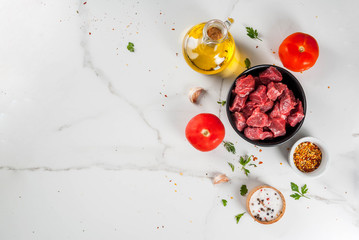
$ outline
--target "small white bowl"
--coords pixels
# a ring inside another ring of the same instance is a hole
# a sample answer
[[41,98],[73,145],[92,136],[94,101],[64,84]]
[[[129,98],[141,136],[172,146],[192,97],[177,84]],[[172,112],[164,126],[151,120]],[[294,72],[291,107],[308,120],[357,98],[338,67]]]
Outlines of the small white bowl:
[[[312,137],[305,137],[300,139],[293,145],[289,154],[289,161],[290,165],[295,172],[299,175],[304,177],[308,177],[315,178],[320,176],[324,173],[328,166],[329,158],[329,153],[328,149],[324,143],[320,140],[316,138]],[[320,149],[322,153],[322,158],[321,163],[317,169],[311,172],[306,173],[299,170],[296,166],[294,162],[293,155],[296,148],[299,144],[303,143],[304,142],[311,142],[318,146]]]

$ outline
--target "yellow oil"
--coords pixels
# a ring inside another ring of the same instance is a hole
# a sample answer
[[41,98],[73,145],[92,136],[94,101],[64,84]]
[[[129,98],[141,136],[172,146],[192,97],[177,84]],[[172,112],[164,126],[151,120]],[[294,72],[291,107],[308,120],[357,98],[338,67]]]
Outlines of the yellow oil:
[[232,70],[230,72],[237,71],[237,66],[232,65],[238,65],[231,62],[235,59],[237,60],[234,62],[239,62],[240,56],[236,49],[234,40],[232,36],[229,32],[227,38],[221,42],[216,44],[210,44],[203,42],[203,29],[206,23],[202,23],[197,25],[190,29],[184,38],[183,45],[183,54],[186,61],[191,68],[200,73],[205,74],[216,74],[221,72],[227,68],[227,67],[231,66]]

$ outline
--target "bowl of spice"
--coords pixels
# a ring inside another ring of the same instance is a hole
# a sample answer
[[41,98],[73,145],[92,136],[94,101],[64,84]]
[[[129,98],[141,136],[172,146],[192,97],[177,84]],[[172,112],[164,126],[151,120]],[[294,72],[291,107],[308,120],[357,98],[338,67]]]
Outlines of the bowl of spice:
[[263,185],[252,189],[247,198],[247,210],[248,212],[254,220],[262,224],[271,224],[276,222],[280,220],[284,214],[286,208],[286,204],[285,199],[281,192],[275,188],[267,185]]
[[328,150],[325,144],[320,140],[316,138],[312,137],[305,137],[298,140],[292,147],[289,156],[289,161],[291,166],[295,172],[301,176],[310,177],[318,177],[322,175],[325,171],[327,167],[329,159]]

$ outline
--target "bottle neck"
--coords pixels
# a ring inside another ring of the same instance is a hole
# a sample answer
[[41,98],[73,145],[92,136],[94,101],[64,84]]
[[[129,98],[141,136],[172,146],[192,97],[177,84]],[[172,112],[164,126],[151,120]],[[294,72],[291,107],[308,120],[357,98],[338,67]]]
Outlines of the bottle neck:
[[230,27],[234,20],[229,18],[229,19],[224,22],[216,19],[208,21],[205,25],[203,29],[203,43],[211,45],[215,45],[220,43],[227,39],[228,35],[228,31]]

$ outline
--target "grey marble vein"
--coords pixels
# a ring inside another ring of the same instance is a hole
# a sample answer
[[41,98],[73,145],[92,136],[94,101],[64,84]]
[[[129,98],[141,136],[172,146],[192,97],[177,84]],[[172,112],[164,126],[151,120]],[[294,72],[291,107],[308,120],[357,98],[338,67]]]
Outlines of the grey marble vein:
[[[222,77],[219,91],[219,98],[217,98],[221,101],[223,101],[223,99],[221,99],[222,95],[222,90],[224,81],[224,77],[223,79]],[[222,104],[219,108],[218,118],[219,117],[220,119],[221,115],[222,109]]]
[[81,166],[74,166],[61,168],[54,168],[45,166],[31,167],[25,167],[25,168],[10,166],[0,166],[0,171],[5,171],[22,172],[26,171],[33,172],[63,172],[78,171],[94,169],[98,169],[106,171],[127,171],[125,170],[141,171],[160,172],[160,171],[177,174],[182,174],[183,176],[187,176],[196,178],[207,179],[212,180],[213,176],[213,173],[201,173],[197,172],[195,173],[191,172],[187,172],[186,169],[181,169],[173,167],[163,164],[155,164],[153,165],[140,167],[140,166],[132,164],[118,165],[114,165],[99,163],[87,165]]
[[95,119],[101,115],[102,114],[95,114],[97,115],[93,115],[85,117],[72,121],[73,122],[63,124],[57,128],[57,131],[62,131],[72,127],[75,125],[76,125],[88,120]]
[[[88,48],[87,39],[85,36],[87,36],[89,25],[86,20],[85,23],[82,27],[82,39],[80,44],[82,48],[83,52],[83,66],[92,70],[95,75],[105,84],[109,92],[114,96],[118,98],[122,101],[128,104],[139,116],[146,125],[156,134],[158,143],[162,146],[162,150],[159,158],[156,159],[159,161],[163,161],[165,156],[166,151],[168,150],[169,146],[163,142],[162,137],[160,131],[151,124],[149,122],[146,118],[142,110],[139,106],[136,105],[119,92],[114,86],[112,82],[109,77],[105,74],[103,70],[98,67],[94,65],[90,51]],[[86,15],[85,13],[81,15]]]

